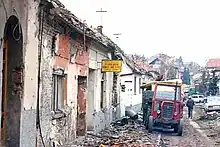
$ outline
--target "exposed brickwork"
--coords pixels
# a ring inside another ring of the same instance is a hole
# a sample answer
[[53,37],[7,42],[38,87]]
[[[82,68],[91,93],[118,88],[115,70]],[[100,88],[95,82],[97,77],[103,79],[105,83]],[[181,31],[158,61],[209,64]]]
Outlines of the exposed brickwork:
[[[83,39],[81,35],[77,34],[76,40],[70,40],[72,39],[68,36],[70,35],[61,34],[63,35],[58,35],[56,41],[57,48],[56,49],[56,54],[53,58],[53,67],[55,68],[60,67],[67,70],[70,68],[68,65],[71,64],[76,66],[71,66],[71,71],[77,71],[73,73],[72,74],[71,72],[72,76],[79,77],[74,81],[70,81],[72,82],[76,82],[78,83],[78,87],[70,87],[75,89],[75,92],[78,88],[77,97],[77,103],[76,129],[76,135],[81,136],[85,135],[86,131],[86,93],[87,87],[86,87],[88,72],[89,52],[88,47],[89,49],[89,40],[86,41],[86,48],[88,49],[84,50],[84,48]],[[76,50],[75,51],[75,55],[73,55],[71,59],[69,59],[70,55],[69,53],[70,49]],[[70,86],[74,86],[72,85],[68,85],[67,87]],[[67,79],[70,80],[72,79]]]
[[56,37],[58,41],[58,44],[56,44],[55,54],[60,57],[68,60],[69,56],[69,36],[67,35],[59,35],[59,37]]

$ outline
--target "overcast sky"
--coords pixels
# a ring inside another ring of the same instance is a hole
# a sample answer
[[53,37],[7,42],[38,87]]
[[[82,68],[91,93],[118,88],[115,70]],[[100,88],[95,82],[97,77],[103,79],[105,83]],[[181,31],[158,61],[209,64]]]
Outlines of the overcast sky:
[[[203,64],[209,58],[215,57],[220,57],[220,0],[145,0],[61,0],[67,8],[79,18],[86,21],[88,25],[97,26],[101,24],[101,14],[95,11],[102,9],[108,11],[107,13],[102,13],[102,18],[103,32],[115,41],[118,41],[119,46],[127,53],[135,53],[142,54],[149,56],[162,52],[172,56],[182,56],[185,61],[194,61]],[[114,33],[121,33],[119,40],[115,39]]]

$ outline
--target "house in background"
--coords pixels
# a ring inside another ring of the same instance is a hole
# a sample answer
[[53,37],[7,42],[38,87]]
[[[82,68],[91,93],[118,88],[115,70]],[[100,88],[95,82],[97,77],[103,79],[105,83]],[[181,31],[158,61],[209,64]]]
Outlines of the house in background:
[[153,69],[161,74],[165,74],[167,67],[168,69],[167,65],[169,64],[171,57],[161,53],[159,54],[155,54],[157,55],[152,56],[148,59],[148,63]]
[[206,68],[205,66],[207,72],[208,78],[209,79],[208,90],[210,93],[210,94],[214,95],[219,94],[220,84],[220,58],[212,58],[214,59],[209,59],[206,64]]
[[132,60],[131,60],[126,56],[125,55],[124,60],[122,67],[122,71],[120,74],[121,89],[120,102],[121,112],[121,116],[122,116],[126,115],[124,113],[127,108],[131,108],[135,111],[138,112],[141,110],[142,96],[142,91],[140,87],[143,82],[146,82],[154,77],[149,73],[148,72],[149,67],[146,63],[142,63]]

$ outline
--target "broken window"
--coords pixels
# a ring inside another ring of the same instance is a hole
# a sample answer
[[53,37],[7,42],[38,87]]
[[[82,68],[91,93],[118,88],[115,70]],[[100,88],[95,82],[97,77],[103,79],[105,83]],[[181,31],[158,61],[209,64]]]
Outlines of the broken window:
[[54,111],[58,111],[63,109],[67,102],[67,75],[58,75],[54,74],[53,77],[53,92],[54,90],[53,94],[52,105],[52,110]]
[[102,78],[101,79],[101,95],[100,99],[101,97],[100,102],[100,107],[102,110],[105,106],[104,107],[105,101],[104,103],[105,99],[106,85],[106,73],[101,73]]
[[137,79],[135,75],[134,80],[134,95],[136,95],[136,92],[137,88],[136,90],[137,86],[136,85]]

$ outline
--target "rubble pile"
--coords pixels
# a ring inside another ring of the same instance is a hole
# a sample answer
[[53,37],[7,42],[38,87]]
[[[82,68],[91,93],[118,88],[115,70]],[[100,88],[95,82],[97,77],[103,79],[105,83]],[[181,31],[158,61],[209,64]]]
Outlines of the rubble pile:
[[220,119],[220,113],[216,112],[210,112],[212,113],[207,113],[203,115],[202,114],[198,120],[205,121],[215,121]]
[[112,124],[107,128],[98,134],[96,134],[88,133],[85,139],[85,140],[75,143],[78,145],[76,146],[91,147],[97,147],[101,146],[106,147],[114,146],[127,147],[131,146],[136,147],[136,146],[153,147],[156,141],[156,138],[152,135],[147,133],[147,132],[142,124],[140,124],[140,120],[134,120],[125,118]]
[[219,130],[220,126],[220,113],[215,111],[213,112],[212,112],[201,115],[199,119],[197,120],[203,130],[204,129],[206,131],[207,137],[211,138],[215,141],[216,146],[218,144],[219,146],[220,142],[220,128]]

